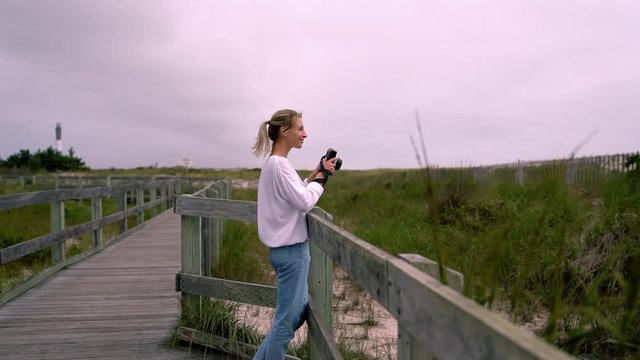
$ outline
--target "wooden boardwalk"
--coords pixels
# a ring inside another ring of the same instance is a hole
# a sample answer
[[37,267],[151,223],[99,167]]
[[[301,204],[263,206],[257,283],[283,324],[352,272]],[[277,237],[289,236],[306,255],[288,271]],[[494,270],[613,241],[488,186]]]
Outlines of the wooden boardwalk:
[[175,293],[175,274],[180,270],[180,216],[174,215],[170,210],[147,222],[146,226],[120,242],[89,258],[62,270],[52,277],[19,297],[0,307],[0,359],[177,359],[222,358],[217,355],[208,353],[205,357],[200,350],[184,348],[171,348],[179,314],[179,293]]

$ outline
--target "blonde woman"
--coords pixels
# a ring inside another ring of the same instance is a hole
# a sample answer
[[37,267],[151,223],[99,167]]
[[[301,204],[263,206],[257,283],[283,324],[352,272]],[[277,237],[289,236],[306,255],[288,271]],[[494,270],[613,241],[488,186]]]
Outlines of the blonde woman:
[[[308,243],[308,233],[305,218],[306,213],[314,207],[323,193],[326,180],[319,165],[303,181],[287,157],[292,148],[301,149],[307,136],[301,114],[293,110],[285,109],[275,112],[270,120],[262,123],[253,148],[257,157],[269,155],[261,170],[258,187],[257,213],[259,238],[270,250],[270,260],[277,277],[277,299],[275,316],[270,331],[254,356],[254,360],[276,360],[285,359],[289,342],[293,339],[295,332],[306,320],[308,309],[308,292],[307,281],[310,259]],[[329,160],[322,160],[324,168],[331,173],[335,170],[336,158]]]

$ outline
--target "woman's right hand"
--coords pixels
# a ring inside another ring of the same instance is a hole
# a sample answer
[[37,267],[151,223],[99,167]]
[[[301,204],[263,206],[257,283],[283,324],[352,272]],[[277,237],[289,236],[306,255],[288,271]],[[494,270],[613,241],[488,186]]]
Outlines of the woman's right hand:
[[335,162],[336,162],[338,158],[337,157],[329,160],[325,160],[323,157],[322,163],[324,168],[332,174],[334,173],[335,169]]

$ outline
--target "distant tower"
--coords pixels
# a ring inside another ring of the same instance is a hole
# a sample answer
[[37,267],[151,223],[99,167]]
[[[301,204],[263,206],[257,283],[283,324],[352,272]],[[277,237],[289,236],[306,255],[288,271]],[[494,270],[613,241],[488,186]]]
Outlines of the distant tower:
[[61,126],[59,122],[56,125],[56,141],[55,146],[57,151],[62,152],[62,148],[61,131]]

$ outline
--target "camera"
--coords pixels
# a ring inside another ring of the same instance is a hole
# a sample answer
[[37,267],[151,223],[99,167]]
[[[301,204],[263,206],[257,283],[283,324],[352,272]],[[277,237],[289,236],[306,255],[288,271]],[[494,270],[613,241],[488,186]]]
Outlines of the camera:
[[[323,186],[326,184],[329,179],[329,176],[334,175],[324,167],[323,161],[334,159],[338,153],[338,152],[331,148],[329,148],[324,156],[320,158],[320,170],[325,177],[312,180],[319,183]],[[342,166],[342,159],[336,159],[334,168],[339,171]]]
[[[335,158],[337,155],[337,151],[331,148],[329,148],[326,153],[326,154],[324,158],[325,160],[329,160]],[[341,159],[337,159],[335,163],[335,170],[340,170],[342,164],[342,160]]]
[[[329,176],[331,176],[332,172],[328,170],[324,167],[323,161],[334,159],[337,155],[337,151],[331,148],[329,148],[326,153],[321,159],[319,164],[320,170],[324,176],[323,178],[317,178],[313,181],[320,183],[324,188],[324,186],[328,180]],[[342,160],[337,158],[334,164],[335,170],[339,170],[342,164]]]

